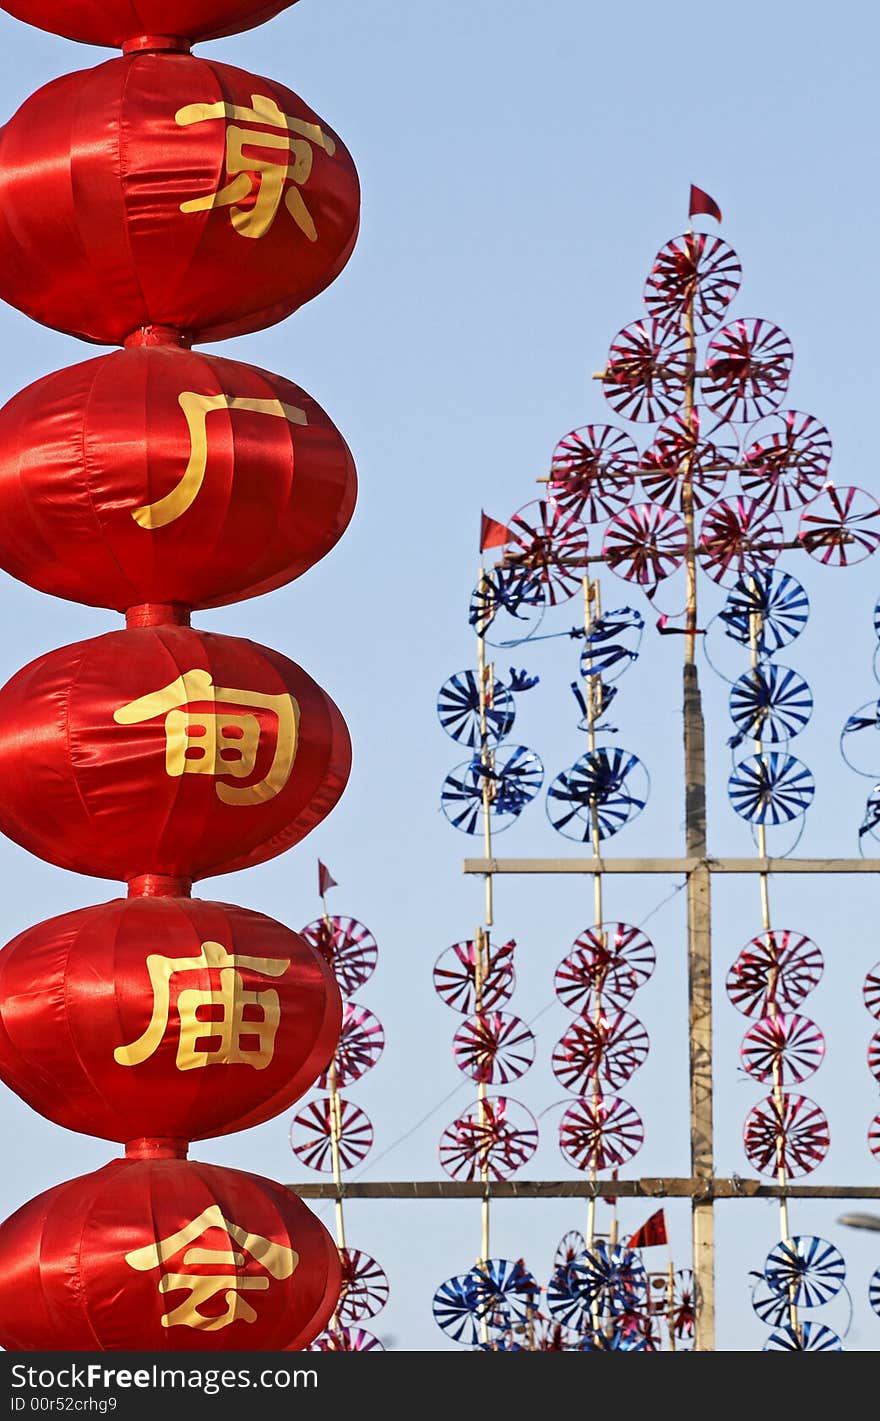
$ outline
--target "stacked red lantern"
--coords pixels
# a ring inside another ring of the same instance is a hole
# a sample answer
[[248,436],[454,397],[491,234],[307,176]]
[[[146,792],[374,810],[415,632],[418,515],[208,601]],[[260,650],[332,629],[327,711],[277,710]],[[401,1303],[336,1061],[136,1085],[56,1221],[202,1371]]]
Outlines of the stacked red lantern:
[[193,881],[266,861],[301,840],[339,801],[350,771],[350,740],[337,706],[300,666],[264,646],[191,628],[190,611],[261,595],[297,577],[330,550],[349,523],[357,490],[346,442],[322,408],[297,384],[247,364],[192,352],[191,344],[258,330],[287,316],[333,281],[350,256],[358,231],[358,177],[343,143],[299,97],[278,83],[189,54],[191,43],[261,24],[292,0],[12,0],[3,7],[18,18],[78,41],[122,47],[122,57],[56,80],[34,94],[0,131],[0,297],[49,327],[120,349],[39,379],[0,409],[0,567],[43,592],[125,613],[127,628],[38,657],[0,689],[0,831],[54,865],[128,883],[128,897],[54,918],[22,933],[0,952],[0,1079],[56,1124],[125,1144],[126,1157],[35,1198],[0,1225],[0,1345],[9,1350],[276,1350],[305,1348],[324,1328],[337,1304],[342,1271],[331,1235],[293,1194],[268,1180],[187,1160],[189,1142],[255,1126],[288,1108],[324,1071],[340,1037],[341,999],[333,972],[305,938],[257,912],[190,897]]

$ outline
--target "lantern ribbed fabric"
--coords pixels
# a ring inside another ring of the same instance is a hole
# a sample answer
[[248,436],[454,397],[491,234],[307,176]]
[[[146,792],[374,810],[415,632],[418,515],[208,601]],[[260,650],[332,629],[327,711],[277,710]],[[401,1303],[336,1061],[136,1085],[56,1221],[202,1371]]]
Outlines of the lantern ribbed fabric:
[[122,48],[122,56],[55,80],[30,97],[0,130],[0,298],[52,329],[121,349],[43,376],[0,409],[0,568],[42,592],[123,613],[126,628],[41,655],[0,687],[0,831],[53,865],[126,883],[129,896],[55,917],[22,932],[0,952],[0,1079],[56,1125],[125,1145],[125,1158],[40,1194],[0,1225],[0,1346],[8,1350],[305,1350],[334,1316],[342,1281],[339,1251],[328,1231],[294,1194],[266,1178],[188,1160],[189,1143],[253,1127],[284,1111],[319,1079],[339,1043],[343,1006],[334,971],[306,938],[258,912],[190,896],[193,882],[267,861],[302,840],[339,802],[352,767],[348,728],[332,699],[298,664],[264,645],[191,627],[191,612],[265,594],[297,578],[332,549],[353,515],[357,483],[352,454],[330,417],[300,385],[255,366],[192,351],[192,344],[259,330],[286,317],[329,285],[347,262],[359,231],[359,179],[343,143],[302,99],[281,84],[189,53],[191,42],[235,33],[271,18],[293,0],[14,0],[3,7],[20,19],[73,40]]

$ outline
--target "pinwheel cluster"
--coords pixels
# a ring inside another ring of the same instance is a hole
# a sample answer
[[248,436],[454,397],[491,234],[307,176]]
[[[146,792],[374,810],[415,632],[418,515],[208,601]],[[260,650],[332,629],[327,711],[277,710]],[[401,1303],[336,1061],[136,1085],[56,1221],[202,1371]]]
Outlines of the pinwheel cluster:
[[[382,1024],[370,1010],[354,1001],[352,994],[359,991],[375,970],[379,949],[372,933],[354,918],[325,914],[301,929],[302,934],[332,968],[343,998],[342,1030],[335,1052],[315,1087],[326,1094],[310,1101],[292,1119],[289,1132],[292,1151],[306,1166],[317,1171],[333,1173],[338,1182],[342,1172],[354,1168],[365,1159],[373,1143],[373,1127],[365,1112],[338,1093],[363,1077],[377,1063],[383,1051],[385,1040]],[[315,1339],[309,1350],[326,1351],[383,1350],[380,1340],[357,1324],[378,1314],[387,1302],[389,1288],[384,1270],[369,1254],[343,1245],[339,1248],[342,1266],[342,1285],[338,1305],[328,1328]]]
[[845,1286],[846,1269],[844,1260],[838,1249],[825,1240],[815,1236],[796,1235],[777,1243],[767,1256],[762,1273],[757,1275],[752,1290],[752,1305],[759,1318],[774,1330],[764,1345],[763,1351],[843,1351],[841,1337],[826,1325],[811,1318],[802,1321],[801,1313],[826,1305],[839,1295],[848,1296]]
[[682,1351],[689,1348],[694,1332],[693,1274],[689,1268],[662,1275],[647,1272],[638,1251],[602,1240],[589,1249],[577,1230],[566,1233],[557,1247],[549,1283],[542,1288],[522,1260],[491,1259],[445,1281],[434,1294],[433,1315],[439,1327],[456,1342],[476,1350],[509,1351],[660,1351],[665,1343]]
[[831,1141],[826,1116],[815,1102],[787,1087],[798,1086],[815,1073],[824,1060],[825,1038],[816,1023],[796,1011],[808,994],[817,987],[824,969],[822,952],[808,937],[789,929],[767,930],[750,940],[735,959],[725,982],[731,1004],[755,1022],[746,1032],[739,1052],[743,1067],[752,1080],[772,1086],[772,1093],[749,1113],[744,1129],[745,1155],[756,1170],[781,1182],[813,1172],[825,1158]]
[[638,929],[627,924],[608,922],[584,930],[557,968],[554,985],[558,999],[576,1018],[555,1046],[551,1063],[555,1077],[578,1098],[566,1110],[559,1129],[561,1153],[575,1168],[593,1173],[626,1165],[644,1142],[643,1122],[633,1107],[616,1093],[645,1061],[649,1050],[649,1035],[640,1021],[625,1010],[637,988],[647,982],[654,970],[656,959],[652,942]]
[[478,1085],[478,1100],[454,1120],[443,1133],[439,1148],[441,1164],[446,1173],[456,1180],[497,1180],[509,1178],[532,1158],[538,1143],[538,1122],[524,1106],[506,1094],[488,1094],[487,1086],[505,1087],[522,1076],[531,1067],[535,1056],[535,1038],[529,1026],[519,1017],[498,1009],[508,1002],[515,986],[514,955],[516,945],[513,939],[496,948],[487,932],[480,931],[475,939],[456,943],[440,954],[432,973],[435,989],[445,1004],[465,1018],[454,1037],[453,1049],[456,1065]]
[[582,714],[578,728],[589,734],[590,748],[549,784],[546,798],[547,814],[554,828],[566,838],[595,845],[612,836],[639,814],[647,801],[649,789],[648,774],[640,759],[631,752],[613,744],[597,745],[595,736],[616,734],[616,728],[602,719],[618,690],[612,683],[637,659],[644,621],[640,613],[626,606],[587,620],[579,667],[584,687],[576,680],[571,688]]
[[472,751],[471,757],[448,774],[441,790],[441,807],[452,825],[470,835],[482,833],[487,822],[495,834],[510,826],[539,792],[545,772],[540,757],[532,750],[508,740],[516,716],[515,695],[533,687],[538,679],[512,667],[507,683],[495,678],[492,665],[482,669],[457,672],[446,680],[438,692],[437,713],[441,726],[449,736]]
[[[848,766],[874,782],[867,798],[863,819],[859,831],[860,843],[867,834],[876,840],[880,835],[880,752],[876,736],[880,728],[880,701],[875,697],[852,713],[844,724],[840,738],[841,753]],[[878,657],[880,653],[880,599],[874,606],[873,625],[878,644],[874,654],[873,669],[875,680],[880,680],[878,672]]]
[[[728,796],[735,811],[755,828],[768,828],[803,819],[816,791],[812,775],[804,763],[787,752],[790,739],[806,727],[814,706],[809,685],[799,673],[773,659],[779,650],[800,635],[808,619],[809,605],[803,586],[787,573],[775,568],[739,577],[719,615],[727,636],[750,650],[751,665],[731,686],[728,709],[736,732],[728,741],[733,753],[733,769],[728,781]],[[750,740],[753,754],[739,760],[740,746]]]

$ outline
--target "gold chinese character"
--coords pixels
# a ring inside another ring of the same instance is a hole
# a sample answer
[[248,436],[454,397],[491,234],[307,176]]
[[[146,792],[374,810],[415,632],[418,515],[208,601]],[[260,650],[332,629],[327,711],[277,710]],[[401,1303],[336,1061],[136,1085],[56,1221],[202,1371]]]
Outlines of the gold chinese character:
[[207,463],[207,414],[223,409],[231,411],[242,410],[284,418],[291,424],[307,425],[307,414],[301,409],[274,399],[263,400],[224,395],[207,396],[185,390],[179,396],[178,401],[186,419],[190,440],[190,456],[186,468],[177,485],[166,495],[153,503],[141,506],[131,511],[132,518],[143,528],[153,530],[166,526],[187,511],[197,497],[204,479]]
[[115,710],[113,719],[120,725],[140,724],[165,712],[166,772],[172,779],[189,773],[245,779],[254,772],[263,729],[257,716],[216,709],[209,711],[184,710],[189,703],[210,702],[245,706],[272,711],[276,721],[275,748],[272,762],[264,778],[251,786],[232,786],[220,782],[215,786],[218,798],[227,805],[252,805],[262,803],[280,793],[290,777],[296,753],[299,721],[299,704],[288,694],[270,695],[238,689],[214,687],[209,672],[194,668],[164,687]]
[[[152,1016],[146,1029],[136,1041],[114,1050],[114,1058],[120,1066],[138,1066],[154,1054],[164,1037],[169,1024],[171,976],[181,972],[219,970],[220,990],[184,989],[178,995],[179,1038],[175,1065],[182,1071],[218,1064],[246,1064],[260,1071],[271,1063],[280,1016],[279,996],[275,990],[247,991],[238,968],[248,969],[262,976],[279,977],[290,966],[290,959],[271,959],[229,954],[221,944],[210,941],[203,943],[198,957],[172,959],[151,953],[145,960],[153,994]],[[199,1019],[199,1009],[220,1009],[218,1019]],[[251,1038],[257,1041],[257,1050],[244,1050],[241,1038]],[[258,1018],[244,1020],[247,1007],[259,1013]],[[212,1051],[205,1048],[208,1039],[218,1041]]]
[[[216,119],[233,119],[245,123],[266,125],[279,131],[273,133],[228,125],[226,131],[226,169],[231,181],[213,193],[181,203],[180,210],[186,213],[229,207],[232,226],[242,236],[255,239],[264,236],[271,228],[284,195],[285,206],[304,235],[314,243],[318,233],[299,188],[309,180],[313,163],[313,144],[333,157],[337,145],[319,126],[284,114],[272,98],[259,94],[251,96],[251,109],[220,101],[212,104],[198,103],[185,106],[175,113],[175,121],[181,127]],[[252,197],[254,202],[246,207],[240,205]],[[284,191],[287,180],[293,184]],[[254,150],[265,150],[259,157]]]
[[[163,1266],[184,1249],[181,1267],[210,1266],[222,1268],[224,1272],[202,1273],[180,1271],[161,1273],[157,1288],[162,1295],[188,1289],[190,1296],[160,1319],[162,1327],[185,1326],[207,1332],[220,1330],[236,1321],[252,1323],[258,1315],[242,1293],[268,1290],[272,1280],[282,1281],[292,1276],[301,1259],[294,1249],[251,1233],[225,1218],[219,1204],[208,1207],[188,1225],[164,1239],[126,1254],[125,1261],[135,1271],[146,1272]],[[223,1248],[189,1247],[210,1229],[220,1229],[226,1234],[228,1247]],[[201,1305],[221,1292],[225,1294],[226,1312],[220,1315],[206,1315],[199,1310]],[[241,1276],[238,1270],[249,1269],[254,1263],[264,1271],[254,1276]]]

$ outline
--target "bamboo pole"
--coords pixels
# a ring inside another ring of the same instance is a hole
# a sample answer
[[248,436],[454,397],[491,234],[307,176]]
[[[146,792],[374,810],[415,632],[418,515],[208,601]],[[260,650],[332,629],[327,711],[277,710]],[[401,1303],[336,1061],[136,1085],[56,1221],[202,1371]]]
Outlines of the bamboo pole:
[[[701,862],[687,878],[687,913],[690,1084],[691,1167],[693,1176],[710,1180],[714,1171],[712,1051],[711,923],[710,878],[704,863],[707,854],[705,732],[695,653],[698,618],[696,546],[691,453],[686,462],[682,484],[682,508],[686,531],[687,598],[683,676],[683,734],[684,738],[686,853]],[[692,1200],[692,1231],[695,1290],[695,1351],[715,1351],[715,1279],[714,1208],[711,1196]],[[684,312],[688,360],[684,410],[690,432],[695,405],[696,351],[693,293]]]
[[[777,1161],[777,1181],[782,1191],[789,1185],[784,1151],[785,1139],[782,1127],[785,1098],[781,1055],[777,1052],[773,1055],[772,1074],[773,1079],[772,1094],[779,1123],[776,1145]],[[754,676],[758,673],[760,640],[763,629],[763,617],[754,605],[749,615],[750,666]],[[769,873],[761,872],[759,879],[763,932],[768,935],[772,932],[769,890]],[[776,996],[778,981],[778,965],[772,961],[768,973],[767,1002],[768,1014],[775,1023],[780,1014]],[[803,1331],[796,1302],[797,1282],[793,1277],[789,1289],[789,1323],[801,1344],[803,1339]],[[787,1247],[792,1248],[787,1197],[783,1192],[779,1199],[780,1236]],[[757,846],[760,857],[766,861],[766,827],[763,821],[758,824]],[[760,719],[756,726],[757,733],[753,738],[753,747],[756,755],[763,755],[762,725]],[[754,599],[757,591],[756,581],[751,577],[750,586]]]

